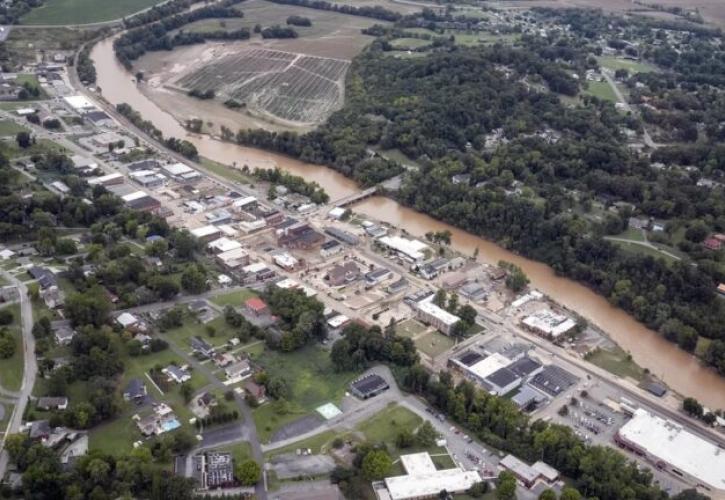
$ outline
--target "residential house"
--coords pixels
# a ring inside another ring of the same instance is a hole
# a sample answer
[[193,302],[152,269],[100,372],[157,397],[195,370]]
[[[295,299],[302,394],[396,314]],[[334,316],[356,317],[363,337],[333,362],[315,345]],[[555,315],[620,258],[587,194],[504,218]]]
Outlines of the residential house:
[[225,374],[228,379],[242,378],[251,375],[252,371],[249,363],[247,360],[243,360],[228,366],[225,370]]
[[325,278],[330,286],[335,287],[343,286],[352,283],[360,278],[360,269],[354,262],[348,261],[341,265],[336,263],[330,270]]
[[379,268],[371,271],[365,274],[365,284],[366,288],[370,288],[386,280],[391,278],[393,274],[389,269],[383,268]]
[[69,324],[62,324],[53,327],[53,331],[55,339],[58,345],[64,346],[65,345],[69,345],[72,339],[76,332],[71,328]]
[[266,399],[266,391],[264,386],[256,383],[250,380],[244,384],[244,389],[246,393],[250,396],[255,398],[258,403],[263,403]]
[[40,421],[35,421],[30,424],[29,437],[32,440],[39,440],[41,441],[46,439],[50,436],[51,432],[51,428],[48,420],[38,420]]
[[139,324],[139,319],[132,314],[125,311],[115,318],[118,325],[125,329],[132,329]]
[[190,373],[186,370],[179,367],[175,365],[170,365],[162,370],[167,375],[169,380],[180,384],[187,381],[191,379]]
[[128,401],[141,402],[146,398],[147,394],[147,389],[145,383],[141,379],[135,378],[130,380],[128,384],[124,390],[123,395],[124,400]]
[[248,311],[256,316],[260,316],[265,315],[269,313],[269,309],[266,303],[261,299],[257,297],[253,297],[248,299],[245,303],[245,307]]
[[49,287],[41,290],[39,295],[49,309],[58,309],[63,307],[64,303],[64,295],[58,286],[53,285]]
[[197,336],[193,336],[190,341],[191,345],[193,351],[198,354],[207,358],[213,357],[215,348],[203,339]]
[[65,410],[68,405],[68,398],[64,397],[42,397],[37,400],[36,407],[40,410],[46,411],[51,410]]
[[28,274],[38,281],[41,289],[46,289],[52,286],[57,286],[57,280],[55,274],[50,270],[46,268],[35,266],[28,268]]

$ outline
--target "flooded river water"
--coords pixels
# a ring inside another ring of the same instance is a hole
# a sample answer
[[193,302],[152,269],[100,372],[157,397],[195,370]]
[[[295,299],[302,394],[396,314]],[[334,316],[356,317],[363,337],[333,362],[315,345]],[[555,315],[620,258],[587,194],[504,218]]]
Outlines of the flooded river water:
[[[405,207],[388,198],[373,197],[355,206],[355,210],[376,219],[404,228],[413,235],[422,236],[427,232],[448,229],[452,234],[452,247],[470,256],[478,247],[480,260],[491,263],[504,260],[518,264],[529,277],[532,285],[558,302],[575,311],[600,328],[625,350],[629,352],[637,363],[665,381],[674,390],[684,395],[695,397],[708,406],[725,409],[725,379],[701,365],[699,361],[641,324],[623,311],[614,307],[605,299],[579,283],[557,276],[548,266],[516,255],[491,242],[461,230]],[[248,165],[252,167],[277,167],[318,183],[327,191],[333,201],[359,190],[354,182],[329,168],[306,163],[273,153],[222,142],[209,137],[190,134],[170,115],[145,96],[134,83],[132,75],[116,61],[110,38],[95,45],[91,54],[97,73],[97,84],[106,100],[113,104],[127,102],[167,136],[187,139],[196,146],[202,156],[226,164]]]

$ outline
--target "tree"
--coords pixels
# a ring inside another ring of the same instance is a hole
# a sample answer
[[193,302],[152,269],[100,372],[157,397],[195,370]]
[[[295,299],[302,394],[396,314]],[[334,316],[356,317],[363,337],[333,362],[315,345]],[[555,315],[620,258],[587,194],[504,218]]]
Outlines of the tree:
[[458,309],[457,314],[462,321],[472,326],[475,322],[477,315],[476,311],[471,305],[466,304]]
[[362,471],[365,478],[369,481],[381,480],[387,476],[392,466],[392,462],[391,458],[387,452],[383,450],[373,450],[366,454],[362,461]]
[[415,442],[415,437],[412,432],[408,429],[403,429],[396,434],[395,442],[395,446],[400,449],[408,448],[412,447]]
[[17,347],[15,339],[12,336],[7,330],[2,330],[4,331],[0,331],[0,359],[7,359],[11,357],[15,354]]
[[189,265],[182,274],[181,279],[181,285],[184,290],[192,294],[199,294],[203,292],[207,289],[206,279],[204,274],[198,265]]
[[25,149],[32,145],[32,139],[30,134],[26,131],[22,131],[17,133],[16,138],[16,142],[20,148]]
[[449,295],[448,299],[448,303],[446,309],[452,314],[456,314],[458,309],[458,301],[459,303],[458,295],[454,292],[453,292]]
[[514,264],[503,261],[499,262],[499,266],[507,270],[506,284],[508,288],[515,292],[518,292],[524,289],[529,283],[529,279],[520,267]]
[[416,440],[419,447],[426,448],[430,448],[434,446],[436,442],[440,435],[438,433],[430,422],[431,421],[426,420],[419,428],[416,434]]
[[185,382],[181,384],[180,388],[180,392],[186,403],[190,402],[192,398],[194,390],[192,385],[188,382]]
[[562,489],[560,497],[559,496],[560,500],[581,500],[581,494],[575,489],[571,487],[567,486]]
[[481,498],[488,492],[489,488],[489,484],[485,481],[481,481],[473,484],[466,492],[470,497],[477,498]]
[[496,482],[496,498],[500,500],[514,500],[516,497],[516,478],[510,471],[502,471],[499,475]]
[[0,309],[0,325],[8,325],[12,323],[14,319],[14,315],[10,309],[4,308],[6,309]]
[[90,325],[98,327],[105,323],[111,310],[111,305],[106,295],[98,286],[94,288],[82,293],[71,294],[66,301],[65,308],[66,315],[75,326]]
[[438,289],[433,299],[433,303],[439,307],[444,308],[446,304],[447,295],[446,294],[445,290],[441,289]]
[[704,411],[703,406],[695,399],[691,397],[688,397],[683,400],[683,410],[691,416],[698,418],[702,418]]
[[249,459],[237,465],[235,469],[235,477],[243,486],[252,486],[257,484],[261,478],[261,467],[256,461]]
[[557,496],[555,492],[554,491],[550,489],[546,489],[539,495],[538,500],[557,500]]

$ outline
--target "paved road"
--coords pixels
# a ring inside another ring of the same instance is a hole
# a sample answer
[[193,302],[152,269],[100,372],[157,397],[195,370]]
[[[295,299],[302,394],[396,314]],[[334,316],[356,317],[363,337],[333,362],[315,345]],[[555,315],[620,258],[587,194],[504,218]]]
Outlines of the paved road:
[[[627,111],[633,114],[637,114],[637,111],[631,106],[607,71],[600,72],[613,90],[617,98],[618,102],[624,105]],[[654,142],[646,128],[643,128],[643,136],[645,145],[653,149],[659,148],[658,144]]]
[[[2,271],[2,275],[9,281],[18,288],[21,313],[22,342],[24,361],[24,367],[22,383],[20,391],[17,395],[17,400],[2,439],[2,446],[4,447],[5,440],[8,434],[17,433],[20,428],[27,403],[33,389],[37,372],[37,362],[35,354],[35,341],[32,334],[33,318],[32,308],[26,286],[14,276],[6,271]],[[3,448],[0,453],[0,478],[4,477],[7,467],[9,458],[7,453]]]

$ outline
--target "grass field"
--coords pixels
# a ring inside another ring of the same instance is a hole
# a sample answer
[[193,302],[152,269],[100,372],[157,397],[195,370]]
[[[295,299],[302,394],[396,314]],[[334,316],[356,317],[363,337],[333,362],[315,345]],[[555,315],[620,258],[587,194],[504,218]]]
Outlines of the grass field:
[[17,133],[28,130],[26,128],[18,125],[14,122],[10,120],[0,120],[0,136],[15,136]]
[[401,50],[411,50],[426,46],[432,43],[430,40],[426,40],[417,38],[399,38],[391,41],[390,44],[395,48]]
[[[194,318],[186,317],[184,323],[181,327],[169,330],[160,334],[161,338],[172,341],[183,349],[190,351],[191,349],[190,340],[192,336],[197,336],[205,340],[210,344],[216,347],[223,345],[235,334],[234,330],[226,322],[222,315],[206,324],[203,324]],[[214,337],[207,334],[207,326],[212,327],[215,331]]]
[[284,414],[278,414],[279,405],[274,402],[267,403],[254,410],[254,418],[261,442],[267,442],[276,430],[288,423],[313,412],[319,406],[328,402],[339,403],[345,393],[347,386],[355,377],[356,373],[338,373],[334,371],[327,351],[316,347],[310,346],[292,353],[284,353],[273,351],[266,351],[257,358],[257,362],[273,377],[281,377],[286,380],[290,388],[291,395],[288,399]]
[[399,323],[395,326],[396,335],[408,338],[412,338],[426,331],[427,327],[421,323],[414,319],[410,319]]
[[604,100],[608,100],[613,102],[617,101],[616,95],[611,87],[608,82],[604,81],[599,82],[593,81],[588,82],[588,87],[583,93],[594,96]]
[[630,242],[610,240],[619,247],[628,252],[651,256],[657,258],[662,258],[669,262],[675,262],[677,259],[658,250],[635,242]]
[[645,375],[644,370],[634,363],[622,349],[616,347],[612,349],[598,349],[586,357],[587,361],[616,375],[622,377],[629,377],[641,382]]
[[46,154],[50,152],[57,152],[62,153],[66,151],[63,147],[52,141],[47,139],[40,139],[33,145],[26,149],[21,149],[17,144],[14,137],[10,138],[5,138],[5,140],[0,140],[0,152],[11,159],[26,156],[31,156],[35,154]]
[[250,298],[257,296],[253,291],[246,289],[239,290],[226,294],[218,295],[211,299],[212,302],[222,307],[229,305],[236,307],[243,306],[245,301]]
[[449,349],[455,345],[455,340],[437,331],[433,331],[426,334],[421,337],[417,338],[414,342],[418,350],[432,357],[436,357]]
[[234,182],[238,182],[244,184],[250,184],[254,182],[254,179],[242,173],[241,170],[230,167],[206,158],[201,157],[200,163],[203,167],[213,173]]
[[97,23],[119,19],[162,2],[162,0],[124,0],[120,1],[108,0],[45,0],[44,5],[31,11],[21,19],[23,24],[40,25],[64,25]]
[[598,61],[601,66],[612,70],[623,69],[629,70],[630,74],[657,71],[657,68],[653,65],[648,63],[623,59],[612,56],[602,56],[597,58]]
[[15,391],[20,389],[22,382],[24,360],[21,339],[21,317],[19,304],[6,306],[13,314],[13,322],[6,327],[14,339],[16,347],[15,353],[9,358],[0,360],[0,385],[9,390]]
[[423,422],[423,419],[406,408],[397,405],[393,403],[374,417],[363,422],[358,425],[356,429],[364,434],[367,440],[374,443],[383,443],[392,444],[400,431],[405,430],[415,431]]

